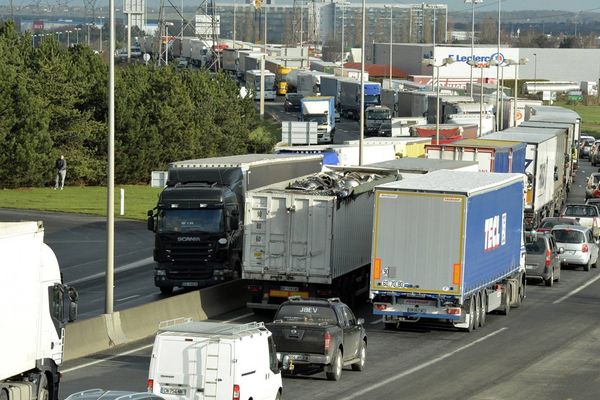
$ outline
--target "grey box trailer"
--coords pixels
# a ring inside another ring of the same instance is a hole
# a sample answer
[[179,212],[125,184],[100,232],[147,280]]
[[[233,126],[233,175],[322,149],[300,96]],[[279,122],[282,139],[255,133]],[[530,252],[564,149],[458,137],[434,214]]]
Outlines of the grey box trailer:
[[248,307],[254,309],[276,309],[279,304],[290,296],[297,295],[304,297],[340,297],[351,304],[356,297],[368,293],[368,268],[370,261],[370,245],[372,232],[373,204],[373,188],[377,185],[398,179],[397,172],[389,169],[372,169],[366,173],[352,167],[338,167],[335,171],[280,183],[248,192],[246,199],[246,205],[243,276],[248,282],[249,298]]

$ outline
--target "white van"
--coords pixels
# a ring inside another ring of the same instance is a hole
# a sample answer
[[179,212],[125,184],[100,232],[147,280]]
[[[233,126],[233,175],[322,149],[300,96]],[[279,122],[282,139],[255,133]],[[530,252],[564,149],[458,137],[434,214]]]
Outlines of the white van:
[[180,319],[161,323],[154,344],[149,370],[148,391],[169,400],[202,400],[206,399],[227,400],[280,400],[282,396],[282,381],[271,332],[266,329],[263,323],[233,324],[209,322],[197,322],[190,319]]

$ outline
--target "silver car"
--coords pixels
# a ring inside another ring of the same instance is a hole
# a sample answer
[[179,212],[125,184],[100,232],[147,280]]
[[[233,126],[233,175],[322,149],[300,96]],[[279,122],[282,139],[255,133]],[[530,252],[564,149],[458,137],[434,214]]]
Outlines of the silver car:
[[554,237],[548,233],[526,232],[525,239],[526,256],[525,260],[526,264],[526,279],[540,279],[549,287],[553,286],[553,283],[560,280],[561,266],[560,254],[564,253],[564,249],[557,247]]
[[597,267],[598,263],[599,248],[597,242],[593,239],[592,231],[588,228],[582,226],[558,225],[552,229],[552,234],[556,241],[557,248],[563,248],[564,252],[560,256],[562,263],[566,264],[582,266],[585,271],[589,271],[591,266]]

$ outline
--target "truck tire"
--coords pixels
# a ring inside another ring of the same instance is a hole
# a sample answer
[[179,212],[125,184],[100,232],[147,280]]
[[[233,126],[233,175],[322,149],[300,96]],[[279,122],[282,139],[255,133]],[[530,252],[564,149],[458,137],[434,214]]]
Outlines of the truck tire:
[[523,282],[522,277],[519,277],[519,281],[517,291],[517,297],[514,304],[515,305],[511,305],[516,308],[520,307],[523,301],[524,297],[525,286],[524,286]]
[[38,387],[38,391],[37,400],[50,400],[49,384],[48,381],[47,377],[45,373],[41,373],[40,376],[40,381]]
[[480,300],[481,308],[481,312],[479,320],[479,326],[483,328],[485,326],[487,311],[486,313],[487,305],[487,298],[485,292],[486,291],[483,291],[479,293],[479,294],[481,301]]
[[328,380],[336,381],[340,380],[343,366],[342,350],[338,349],[334,356],[334,358],[326,373],[326,376]]
[[502,314],[508,316],[510,311],[511,296],[510,291],[510,286],[508,282],[507,281],[505,285],[505,289],[503,292],[502,296],[504,307],[504,308],[501,313]]
[[473,330],[475,330],[479,328],[481,309],[481,305],[480,298],[478,293],[475,293],[472,300],[475,304],[473,318]]
[[548,279],[544,280],[545,286],[550,287],[554,286],[553,285],[554,279],[554,270],[552,270],[550,277]]
[[275,400],[281,400],[283,399],[281,390],[279,390],[275,398]]
[[4,389],[0,389],[0,400],[8,400],[8,394],[6,390]]
[[159,287],[161,294],[166,295],[171,295],[173,292],[174,287],[168,287],[163,286]]
[[363,340],[359,348],[358,354],[359,358],[358,362],[351,365],[353,371],[363,371],[366,360],[366,355],[367,345],[365,341]]
[[461,328],[462,331],[467,332],[469,333],[473,331],[474,327],[474,319],[475,303],[473,298],[469,299],[469,312],[467,313],[469,316],[470,321],[469,322],[468,327],[464,328]]

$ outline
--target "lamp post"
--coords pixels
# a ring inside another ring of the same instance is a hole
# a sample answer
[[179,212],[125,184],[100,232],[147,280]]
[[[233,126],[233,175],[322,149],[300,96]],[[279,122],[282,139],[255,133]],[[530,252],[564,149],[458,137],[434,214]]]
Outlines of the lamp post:
[[[109,49],[109,55],[108,59],[109,63],[108,102],[108,143],[107,156],[108,160],[107,177],[107,241],[106,289],[105,304],[105,314],[112,314],[114,309],[114,207],[114,144],[115,122],[115,95],[114,91],[115,81],[114,69],[115,39],[115,13],[114,0],[109,0],[109,24],[110,28]],[[88,47],[90,40],[88,23]]]
[[391,87],[392,83],[392,79],[393,51],[393,10],[394,6],[390,5],[385,5],[384,8],[389,8],[390,10],[390,30],[389,57],[389,69],[390,89]]
[[362,17],[361,50],[361,70],[360,79],[361,83],[360,102],[360,125],[359,130],[360,134],[359,139],[359,165],[363,165],[364,135],[365,110],[364,106],[365,102],[364,93],[364,86],[365,78],[364,80],[365,70],[365,51],[366,31],[365,27],[366,23],[366,0],[362,0]]
[[516,127],[517,125],[517,107],[518,97],[517,93],[518,77],[518,69],[519,65],[523,65],[527,64],[529,60],[526,58],[522,58],[517,61],[510,59],[506,60],[507,65],[515,65],[514,92],[514,98],[513,121],[513,126]]
[[[472,21],[471,44],[471,56],[470,60],[474,60],[474,43],[475,21],[475,6],[476,2],[478,4],[483,2],[483,0],[465,0],[465,3],[471,3],[472,7]],[[473,97],[473,66],[471,66],[470,71],[470,96]]]
[[437,84],[436,91],[436,145],[439,145],[439,131],[440,109],[440,84],[439,80],[440,68],[448,65],[453,63],[455,61],[451,58],[444,58],[440,64],[436,64],[434,59],[425,59],[421,62],[425,65],[433,67],[435,69],[436,75]]
[[74,29],[76,33],[76,44],[79,44],[79,30],[80,32],[81,28],[76,27],[78,28],[74,28]]
[[534,59],[534,82],[538,81],[537,80],[537,54],[535,53],[533,53]]
[[489,63],[477,63],[477,62],[473,60],[466,61],[470,66],[474,68],[478,68],[481,70],[480,93],[480,107],[479,130],[479,136],[481,136],[483,132],[482,131],[483,128],[482,123],[483,117],[482,119],[483,111],[483,70],[484,68],[488,68],[492,65]]
[[[498,0],[498,25],[497,58],[497,78],[496,85],[497,89],[496,94],[496,105],[497,115],[499,110],[500,102],[500,68],[503,61],[500,58],[501,31],[501,0]],[[496,126],[496,131],[498,131],[500,126],[500,121],[497,117]]]
[[340,57],[341,63],[341,74],[343,77],[344,71],[344,65],[345,43],[344,31],[345,27],[345,6],[349,3],[345,1],[341,2],[342,8],[342,19],[341,40],[341,59]]
[[232,36],[233,46],[232,46],[235,50],[236,34],[236,16],[237,2],[234,0],[233,17],[233,29]]
[[60,36],[62,32],[56,32],[56,34],[58,39],[58,43],[60,46]]
[[175,25],[171,22],[165,22],[165,32],[166,37],[165,50],[165,65],[168,65],[168,60],[169,44],[169,40],[168,27]]
[[72,31],[70,30],[68,30],[66,31],[67,35],[67,48],[71,47],[70,46],[70,34]]

